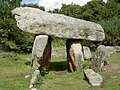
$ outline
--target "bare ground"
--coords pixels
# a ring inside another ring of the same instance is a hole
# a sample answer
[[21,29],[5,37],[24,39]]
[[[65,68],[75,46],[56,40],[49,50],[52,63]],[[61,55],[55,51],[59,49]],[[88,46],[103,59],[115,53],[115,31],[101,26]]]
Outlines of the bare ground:
[[116,71],[120,71],[120,63],[110,63],[110,64],[103,67],[104,69],[104,71],[109,72]]

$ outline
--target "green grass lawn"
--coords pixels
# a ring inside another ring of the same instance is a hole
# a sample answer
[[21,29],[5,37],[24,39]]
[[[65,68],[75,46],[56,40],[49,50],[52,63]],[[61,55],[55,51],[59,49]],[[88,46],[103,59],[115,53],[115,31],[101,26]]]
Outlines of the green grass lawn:
[[[84,79],[83,69],[79,71],[71,73],[68,73],[67,70],[67,65],[66,58],[64,57],[52,57],[51,63],[50,66],[50,72],[40,79],[42,79],[42,85],[40,81],[39,80],[37,86],[38,90],[120,90],[120,70],[118,70],[110,72],[100,72],[104,79],[104,82],[102,86],[100,87],[93,87],[87,82]],[[32,77],[26,78],[24,77],[27,75],[31,75],[31,74],[33,71],[30,65],[31,58],[31,54],[18,54],[11,52],[0,52],[0,90],[29,90],[29,82],[31,78]],[[120,53],[116,53],[116,54],[111,55],[110,60],[111,63],[120,63]],[[87,68],[89,63],[89,61],[86,61],[84,64],[84,68]]]
[[[0,90],[28,90],[28,87],[30,78],[26,79],[25,78],[26,75],[30,75],[32,71],[31,67],[29,67],[31,66],[26,64],[30,61],[30,59],[31,55],[22,55],[21,53],[21,55],[13,53],[10,53],[0,52]],[[11,57],[14,56],[15,56],[16,54],[16,57]],[[14,60],[14,59],[18,59],[19,60]]]

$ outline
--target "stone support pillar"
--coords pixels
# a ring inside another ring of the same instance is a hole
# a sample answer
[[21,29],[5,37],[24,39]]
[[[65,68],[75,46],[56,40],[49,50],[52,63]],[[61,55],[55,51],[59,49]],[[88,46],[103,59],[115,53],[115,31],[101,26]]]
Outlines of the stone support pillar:
[[49,36],[45,35],[39,35],[37,36],[36,37],[33,45],[32,54],[32,66],[35,71],[33,73],[32,78],[30,82],[30,88],[34,88],[33,87],[37,80],[37,77],[40,76],[41,73],[39,73],[43,70],[48,70],[49,68],[49,66],[51,58],[51,38]]
[[50,63],[51,55],[51,40],[49,36],[45,35],[38,35],[40,36],[36,36],[33,47],[32,52],[32,65],[35,70],[38,69],[45,68],[47,71]]
[[66,41],[67,55],[67,59],[69,67],[69,70],[72,72],[80,69],[81,67],[82,69],[82,63],[84,60],[82,48],[82,46],[79,40],[75,40],[69,39]]

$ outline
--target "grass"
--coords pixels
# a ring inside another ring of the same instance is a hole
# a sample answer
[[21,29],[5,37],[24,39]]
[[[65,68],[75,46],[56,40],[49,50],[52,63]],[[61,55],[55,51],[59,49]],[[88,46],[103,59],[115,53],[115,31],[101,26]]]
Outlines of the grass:
[[[100,87],[93,87],[84,80],[83,68],[82,70],[71,73],[69,73],[65,70],[67,70],[67,65],[66,58],[64,57],[52,57],[51,63],[50,66],[50,72],[40,79],[42,79],[42,84],[40,84],[39,80],[37,86],[38,90],[120,90],[120,69],[119,71],[107,72],[103,72],[99,73],[103,76],[104,79],[104,82],[102,86]],[[29,82],[31,78],[32,77],[26,78],[24,77],[27,75],[31,75],[31,74],[33,71],[30,65],[31,58],[31,54],[18,54],[11,52],[0,52],[0,90],[30,90],[28,89],[29,85]],[[120,63],[120,53],[116,53],[116,54],[111,55],[110,60],[111,63]],[[89,64],[89,61],[85,61],[84,66],[84,68],[87,68]]]
[[[119,78],[120,74],[120,70],[118,73],[118,71],[108,72],[103,72],[99,73],[103,76],[104,79],[104,82],[102,86],[100,87],[93,87],[89,84],[84,79],[83,69],[79,71],[71,73],[59,74],[54,73],[57,72],[58,72],[62,70],[63,70],[63,71],[67,69],[67,65],[65,61],[66,61],[65,58],[58,57],[54,58],[53,56],[52,61],[52,62],[56,62],[57,63],[53,66],[52,67],[54,68],[55,72],[49,72],[50,73],[46,75],[46,76],[42,78],[43,80],[43,84],[37,88],[39,89],[37,90],[120,90],[120,76]],[[120,53],[115,53],[117,54],[113,54],[110,58],[110,62],[112,63],[119,62],[120,64]],[[83,67],[84,65],[84,69],[87,68],[90,63],[89,61],[85,61]],[[57,64],[62,63],[59,65]],[[56,61],[59,60],[61,61]]]
[[116,63],[120,63],[120,53],[117,53],[110,55],[110,62]]
[[1,56],[0,61],[0,90],[28,90],[28,87],[30,78],[26,79],[25,78],[26,75],[31,74],[32,70],[30,66],[26,64],[30,59],[28,61],[28,59],[30,55],[17,55],[16,59],[18,58],[22,60],[14,60],[10,59],[10,54],[11,56],[15,54],[16,53],[5,53],[1,52],[0,55]]

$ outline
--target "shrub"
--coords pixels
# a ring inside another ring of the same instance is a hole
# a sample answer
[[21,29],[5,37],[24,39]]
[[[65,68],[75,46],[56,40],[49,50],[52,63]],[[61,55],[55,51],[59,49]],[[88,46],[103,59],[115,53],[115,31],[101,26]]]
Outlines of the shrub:
[[106,38],[103,42],[104,45],[112,45],[110,46],[115,45],[120,45],[120,18],[118,17],[114,17],[108,21],[103,21],[105,20],[101,21],[100,22],[100,23],[104,29],[105,30],[105,34]]

